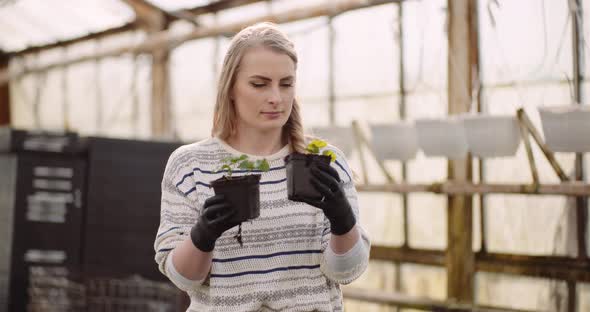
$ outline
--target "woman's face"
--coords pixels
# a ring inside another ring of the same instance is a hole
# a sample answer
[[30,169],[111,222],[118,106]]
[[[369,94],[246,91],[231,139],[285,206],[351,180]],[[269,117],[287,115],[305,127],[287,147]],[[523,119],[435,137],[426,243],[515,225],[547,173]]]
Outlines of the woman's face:
[[295,65],[291,58],[285,54],[276,52],[266,47],[255,47],[246,51],[242,59],[231,94],[237,114],[238,129],[253,129],[265,132],[267,131],[280,130],[286,123],[290,115],[295,95]]

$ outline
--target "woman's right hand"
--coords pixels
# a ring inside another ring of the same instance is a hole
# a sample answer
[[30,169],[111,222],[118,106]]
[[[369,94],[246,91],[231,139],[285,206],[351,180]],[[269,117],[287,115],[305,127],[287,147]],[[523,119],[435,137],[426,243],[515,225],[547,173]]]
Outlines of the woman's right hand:
[[191,239],[194,245],[203,252],[211,252],[214,248],[216,240],[222,235],[222,233],[239,224],[239,222],[231,221],[236,211],[229,201],[225,199],[224,195],[220,194],[211,197],[206,200],[203,206],[201,214],[197,222],[191,231]]

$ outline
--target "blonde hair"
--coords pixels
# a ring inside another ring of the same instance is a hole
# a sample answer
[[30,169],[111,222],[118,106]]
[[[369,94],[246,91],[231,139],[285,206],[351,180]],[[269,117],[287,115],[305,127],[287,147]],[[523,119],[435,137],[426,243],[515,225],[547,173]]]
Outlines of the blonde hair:
[[[239,70],[241,61],[246,51],[250,48],[257,46],[261,46],[269,48],[276,52],[285,54],[291,58],[296,68],[298,60],[294,45],[281,30],[277,28],[276,24],[268,22],[264,22],[247,27],[234,36],[226,53],[218,83],[216,102],[214,110],[213,128],[211,134],[225,140],[235,132],[237,115],[236,110],[230,97],[231,91],[235,83],[236,77]],[[300,107],[297,101],[294,98],[292,109],[289,117],[282,130],[283,140],[289,143],[291,151],[303,153],[305,149],[305,142]]]

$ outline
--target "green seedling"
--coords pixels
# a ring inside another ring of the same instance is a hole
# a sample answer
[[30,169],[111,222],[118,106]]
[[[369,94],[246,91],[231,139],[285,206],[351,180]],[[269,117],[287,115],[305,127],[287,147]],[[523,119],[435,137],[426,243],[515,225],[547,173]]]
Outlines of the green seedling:
[[320,155],[320,151],[322,156],[323,155],[328,156],[331,158],[331,162],[334,162],[336,159],[336,154],[331,150],[321,150],[323,149],[327,146],[327,142],[318,139],[314,139],[307,145],[306,150],[309,154],[311,154]]
[[254,161],[250,161],[247,155],[243,155],[239,156],[229,156],[221,160],[221,165],[215,172],[227,170],[225,177],[229,179],[232,175],[234,170],[238,169],[242,169],[251,172],[257,170],[264,172],[268,171],[270,168],[268,161],[264,159]]

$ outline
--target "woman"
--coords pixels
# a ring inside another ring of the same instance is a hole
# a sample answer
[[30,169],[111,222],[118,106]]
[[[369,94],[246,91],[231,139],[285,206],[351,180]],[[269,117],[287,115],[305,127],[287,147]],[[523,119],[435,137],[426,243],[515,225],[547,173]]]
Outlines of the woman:
[[[299,106],[295,98],[297,56],[292,43],[274,24],[262,23],[244,29],[234,37],[225,57],[219,83],[211,139],[183,146],[171,154],[167,164],[162,183],[161,221],[155,242],[156,260],[160,270],[178,287],[187,292],[191,300],[189,311],[343,311],[342,296],[339,285],[350,283],[361,275],[368,265],[370,241],[358,222],[358,202],[350,170],[341,151],[331,145],[337,156],[337,161],[331,165],[314,167],[312,183],[323,196],[321,202],[306,198],[306,203],[288,200],[284,157],[293,151],[304,152],[307,141],[303,133]],[[243,247],[233,238],[239,228],[230,221],[234,208],[222,195],[215,195],[208,184],[223,174],[214,172],[223,157],[247,154],[251,160],[266,158],[270,165],[270,171],[262,173],[260,189],[260,217],[242,225]]]

